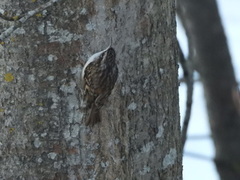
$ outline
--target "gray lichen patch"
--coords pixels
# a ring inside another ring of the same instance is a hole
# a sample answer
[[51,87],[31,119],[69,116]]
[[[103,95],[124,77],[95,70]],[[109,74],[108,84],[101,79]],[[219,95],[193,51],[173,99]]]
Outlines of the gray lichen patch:
[[177,153],[176,149],[171,148],[169,153],[164,157],[163,164],[163,169],[165,169],[169,167],[170,166],[174,165],[177,157]]

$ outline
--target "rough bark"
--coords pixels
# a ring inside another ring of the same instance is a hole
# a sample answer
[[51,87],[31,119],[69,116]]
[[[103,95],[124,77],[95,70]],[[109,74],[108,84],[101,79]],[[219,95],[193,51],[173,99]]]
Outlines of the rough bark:
[[239,141],[240,137],[240,128],[239,99],[238,91],[230,56],[225,35],[218,12],[216,1],[212,0],[178,0],[178,10],[179,14],[187,33],[189,44],[190,55],[194,65],[195,69],[199,72],[204,88],[210,124],[216,151],[215,160],[216,166],[222,180],[231,180],[240,179],[240,174],[238,166],[240,159],[239,153],[240,145]]
[[[162,2],[156,0],[149,2],[144,0],[138,1],[127,0],[123,1],[91,1],[71,0],[56,4],[31,18],[8,39],[1,48],[0,71],[2,77],[0,101],[1,110],[0,115],[0,148],[1,161],[0,166],[0,179],[104,179],[108,180],[161,179],[166,180],[181,179],[181,143],[179,123],[178,90],[175,14],[174,0]],[[119,76],[117,84],[108,101],[101,111],[101,117],[102,121],[92,128],[86,127],[84,123],[85,115],[82,105],[82,96],[80,87],[81,61],[86,61],[90,55],[107,47],[111,41],[116,51],[119,70]],[[14,12],[27,11],[45,2],[39,1],[20,1],[16,2],[0,1],[0,7]],[[1,21],[6,29],[12,22]]]

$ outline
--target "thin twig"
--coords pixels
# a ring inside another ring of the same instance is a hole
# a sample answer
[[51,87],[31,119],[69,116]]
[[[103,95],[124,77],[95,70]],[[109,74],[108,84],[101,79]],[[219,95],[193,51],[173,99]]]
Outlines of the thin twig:
[[210,135],[190,135],[192,136],[188,136],[187,139],[190,140],[204,140],[212,138],[212,136]]
[[13,16],[10,17],[1,13],[0,14],[0,18],[1,18],[7,21],[17,21],[23,17],[25,15]]
[[189,152],[184,152],[184,155],[187,156],[198,159],[208,161],[213,161],[214,159],[208,156],[207,156],[201,154]]
[[37,8],[26,13],[25,16],[21,17],[16,23],[16,24],[11,26],[3,32],[2,32],[0,36],[0,40],[3,41],[7,38],[18,28],[30,18],[36,14],[51,6],[55,3],[60,1],[62,0],[50,0],[50,1],[38,7]]
[[182,149],[184,149],[185,141],[186,143],[187,133],[188,127],[191,114],[192,105],[193,87],[193,71],[192,69],[187,62],[184,57],[183,53],[179,44],[178,42],[178,48],[180,52],[180,60],[179,60],[181,65],[183,69],[184,76],[187,86],[187,94],[186,109],[185,114],[182,131]]

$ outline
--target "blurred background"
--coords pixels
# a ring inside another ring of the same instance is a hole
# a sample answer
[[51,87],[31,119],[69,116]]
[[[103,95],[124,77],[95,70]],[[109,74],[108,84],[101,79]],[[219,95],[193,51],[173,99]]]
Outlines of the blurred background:
[[[194,83],[194,89],[192,111],[188,132],[188,138],[185,145],[183,161],[183,179],[186,180],[220,180],[214,164],[212,160],[214,157],[214,148],[212,140],[210,136],[210,132],[207,114],[205,104],[202,83],[198,81]],[[240,15],[239,9],[240,7],[240,0],[217,0],[219,10],[226,36],[227,36],[228,44],[231,55],[236,77],[238,82],[240,81]],[[184,54],[187,55],[188,53],[188,47],[185,32],[179,20],[177,18],[177,33],[178,39]],[[185,113],[186,95],[186,84],[182,82],[179,89],[180,101],[180,106],[181,118],[182,120]],[[180,67],[179,76],[181,77],[184,75]],[[198,79],[198,75],[194,73],[194,79]]]

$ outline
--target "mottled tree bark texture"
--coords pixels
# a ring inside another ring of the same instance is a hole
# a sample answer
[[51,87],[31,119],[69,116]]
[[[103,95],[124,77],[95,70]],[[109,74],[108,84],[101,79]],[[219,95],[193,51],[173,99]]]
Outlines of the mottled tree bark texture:
[[[174,0],[164,1],[155,0],[149,1],[142,0],[138,1],[126,0],[122,1],[112,0],[102,1],[96,0],[90,1],[76,0],[66,1],[62,0],[55,3],[44,10],[32,16],[7,38],[0,42],[0,73],[1,79],[0,92],[0,179],[17,179],[36,180],[40,179],[85,180],[91,179],[102,180],[181,180],[182,162],[178,99],[178,90],[176,38],[175,9]],[[81,72],[84,64],[91,55],[106,48],[111,41],[116,53],[116,59],[119,71],[119,76],[113,91],[100,110],[101,121],[92,127],[86,126],[85,121],[87,114],[81,88]],[[9,17],[26,13],[42,5],[48,1],[16,1],[0,0],[0,7]],[[1,32],[13,25],[18,23],[18,17],[15,21],[8,21],[1,19]]]
[[220,176],[221,180],[233,180],[240,179],[240,173],[239,169],[240,159],[240,155],[239,151],[240,147],[240,130],[239,97],[236,80],[234,74],[226,39],[219,15],[217,7],[216,1],[212,0],[178,0],[178,12],[186,30],[189,41],[190,59],[193,59],[194,66],[199,73],[204,87],[204,90],[211,129],[216,151],[215,163]]

